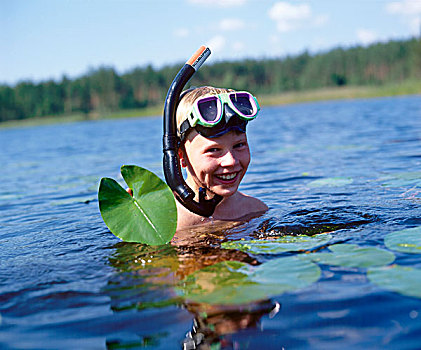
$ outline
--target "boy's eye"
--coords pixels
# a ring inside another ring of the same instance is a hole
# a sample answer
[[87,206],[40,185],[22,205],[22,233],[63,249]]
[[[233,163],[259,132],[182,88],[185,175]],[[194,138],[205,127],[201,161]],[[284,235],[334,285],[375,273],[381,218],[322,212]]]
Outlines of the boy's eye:
[[206,153],[214,153],[219,151],[220,150],[216,147],[212,147],[207,149],[206,148]]
[[246,143],[244,142],[239,142],[233,146],[235,147],[233,148],[241,148],[246,146]]

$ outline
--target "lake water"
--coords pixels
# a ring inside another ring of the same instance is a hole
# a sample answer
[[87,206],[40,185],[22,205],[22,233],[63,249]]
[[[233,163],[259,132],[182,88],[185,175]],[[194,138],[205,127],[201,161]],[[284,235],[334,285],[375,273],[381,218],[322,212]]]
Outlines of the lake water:
[[[190,349],[200,345],[204,349],[338,349],[414,349],[421,348],[421,298],[382,287],[369,279],[369,268],[346,266],[316,260],[310,264],[320,270],[320,276],[305,285],[285,291],[272,289],[267,299],[238,304],[214,305],[180,294],[180,281],[204,267],[225,261],[238,261],[244,266],[265,266],[269,262],[306,256],[310,251],[273,252],[270,247],[258,252],[221,249],[221,242],[279,237],[285,234],[330,235],[328,241],[311,250],[315,254],[329,253],[333,244],[378,248],[393,255],[395,261],[384,264],[392,268],[395,264],[421,271],[421,254],[396,251],[385,245],[385,237],[394,232],[409,229],[417,231],[421,223],[421,96],[313,103],[264,108],[256,120],[250,123],[248,132],[252,153],[252,162],[241,187],[242,191],[266,202],[270,208],[266,214],[232,229],[200,234],[201,241],[192,245],[153,247],[121,242],[109,232],[102,220],[98,209],[97,192],[100,177],[118,178],[121,164],[137,164],[154,172],[162,178],[161,117],[99,121],[0,130],[0,240],[0,349],[96,349],[107,348]],[[394,284],[409,283],[405,290],[421,291],[421,280],[400,281],[396,278]],[[278,275],[283,276],[290,269],[280,269],[260,280]],[[217,282],[209,279],[207,288],[218,288]]]

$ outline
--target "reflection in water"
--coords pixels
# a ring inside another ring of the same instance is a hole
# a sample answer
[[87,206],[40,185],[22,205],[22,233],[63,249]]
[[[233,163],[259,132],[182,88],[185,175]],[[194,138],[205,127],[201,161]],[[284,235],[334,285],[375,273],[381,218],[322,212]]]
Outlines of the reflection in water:
[[212,344],[218,343],[223,347],[234,348],[229,335],[241,330],[248,328],[258,328],[261,316],[268,315],[273,318],[280,309],[280,304],[272,302],[269,300],[259,302],[251,303],[247,305],[239,306],[216,306],[191,303],[186,305],[187,309],[195,315],[194,323],[191,331],[187,333],[183,343],[184,349],[210,349]]
[[[193,324],[190,330],[186,329],[186,334],[184,340],[180,337],[183,349],[208,349],[214,344],[229,348],[233,347],[231,335],[247,328],[258,328],[262,316],[267,315],[273,317],[280,309],[280,303],[266,299],[238,305],[214,305],[185,298],[191,288],[194,295],[197,285],[189,285],[185,279],[198,271],[221,262],[234,261],[253,266],[261,265],[260,261],[247,253],[237,249],[222,249],[220,243],[248,235],[255,238],[272,238],[285,235],[312,235],[323,232],[330,232],[348,227],[354,227],[374,221],[375,217],[353,212],[354,218],[350,218],[349,212],[344,207],[321,216],[320,210],[294,212],[294,217],[300,217],[301,223],[281,223],[274,218],[260,219],[255,222],[215,222],[211,225],[200,226],[178,232],[170,245],[155,247],[130,243],[119,243],[115,246],[116,251],[109,261],[118,272],[109,282],[105,292],[111,297],[111,309],[115,312],[130,311],[141,312],[148,309],[161,310],[164,314],[170,306],[189,311],[193,318]],[[209,288],[203,293],[218,287],[213,280],[200,281],[198,288]],[[142,339],[143,347],[145,340],[159,342],[161,336],[164,340],[166,336],[158,333]],[[180,287],[188,289],[184,296],[179,294]],[[232,296],[227,296],[227,301]]]
[[[174,290],[185,277],[196,271],[219,262],[228,261],[237,261],[252,265],[259,265],[258,261],[247,254],[237,250],[230,250],[218,248],[223,235],[215,233],[200,239],[196,237],[194,245],[171,245],[156,247],[121,242],[115,246],[116,252],[109,260],[111,265],[118,271],[109,282],[105,291],[111,298],[111,309],[115,312],[134,310],[138,312],[152,308],[157,309],[162,308],[164,312],[166,307],[175,305],[190,312],[194,318],[191,330],[186,329],[186,334],[182,347],[186,349],[209,348],[212,344],[217,343],[224,346],[230,344],[229,335],[239,330],[259,326],[259,321],[263,315],[269,315],[272,311],[272,317],[279,309],[279,305],[269,300],[265,300],[242,305],[211,305],[203,303],[192,302],[181,297]],[[112,347],[117,346],[114,340]],[[180,343],[184,336],[180,335]],[[143,345],[139,342],[136,346]]]

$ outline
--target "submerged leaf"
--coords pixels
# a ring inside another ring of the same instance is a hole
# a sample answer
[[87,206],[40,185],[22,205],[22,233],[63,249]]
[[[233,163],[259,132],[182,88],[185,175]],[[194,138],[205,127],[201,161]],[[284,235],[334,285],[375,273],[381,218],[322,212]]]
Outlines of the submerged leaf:
[[315,247],[326,244],[331,238],[331,234],[319,234],[311,236],[305,235],[300,235],[292,236],[290,235],[271,240],[251,240],[247,241],[243,240],[227,242],[222,243],[220,247],[227,249],[235,249],[253,254],[275,254],[292,251],[310,250]]
[[397,265],[393,265],[391,266],[375,268],[370,268],[367,273],[368,279],[373,283],[384,289],[399,293],[403,295],[414,297],[421,298],[421,269]]
[[339,187],[348,185],[352,183],[353,183],[353,179],[349,177],[333,177],[329,178],[326,178],[315,180],[309,183],[308,186],[311,187]]
[[421,171],[418,171],[414,172],[408,172],[392,174],[380,180],[386,181],[381,184],[386,187],[403,187],[410,186],[421,187]]
[[177,289],[177,293],[192,301],[216,305],[244,304],[269,298],[273,296],[281,294],[287,291],[299,289],[305,287],[318,280],[320,276],[320,268],[315,264],[310,261],[301,260],[295,257],[284,257],[272,260],[256,267],[251,266],[241,262],[233,261],[224,261],[202,269],[195,272],[185,278]]
[[336,244],[329,247],[332,252],[330,253],[312,253],[305,256],[305,257],[317,262],[328,265],[347,267],[363,268],[388,265],[394,261],[395,257],[393,253],[376,247],[363,247],[353,244]]
[[135,166],[122,166],[121,170],[123,177],[128,185],[133,191],[133,197],[124,190],[115,180],[108,178],[101,179],[98,195],[100,211],[104,221],[112,233],[126,242],[137,242],[152,245],[159,245],[167,243],[171,240],[175,233],[177,222],[177,211],[174,197],[169,187],[157,176],[148,170]]
[[390,249],[395,250],[400,252],[409,253],[421,254],[421,226],[413,228],[402,230],[390,233],[391,234],[386,235],[385,240],[385,245]]

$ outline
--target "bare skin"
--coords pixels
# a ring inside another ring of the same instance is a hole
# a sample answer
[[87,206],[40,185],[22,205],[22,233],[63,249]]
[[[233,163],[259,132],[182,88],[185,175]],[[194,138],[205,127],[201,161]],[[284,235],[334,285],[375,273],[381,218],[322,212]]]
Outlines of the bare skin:
[[[242,193],[238,189],[250,163],[250,153],[246,133],[231,131],[218,138],[209,139],[201,136],[194,129],[188,136],[184,144],[184,148],[179,150],[179,155],[182,166],[187,168],[187,184],[197,193],[200,186],[206,188],[208,196],[219,195],[224,199],[218,204],[212,217],[212,221],[241,221],[248,217],[255,216],[267,210],[267,206],[260,200]],[[211,219],[200,216],[191,212],[177,202],[178,220],[177,231],[211,221]]]

